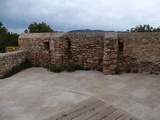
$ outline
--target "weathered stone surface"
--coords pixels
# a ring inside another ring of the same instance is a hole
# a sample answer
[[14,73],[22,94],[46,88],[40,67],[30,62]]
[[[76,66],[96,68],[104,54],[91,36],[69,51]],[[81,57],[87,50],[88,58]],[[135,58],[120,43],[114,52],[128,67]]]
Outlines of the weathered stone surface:
[[20,63],[26,59],[26,52],[24,51],[14,51],[16,52],[11,52],[0,54],[0,77],[2,77],[6,72],[10,70],[14,67],[20,64]]
[[[20,35],[19,40],[20,48],[27,51],[27,54],[28,58],[32,60],[35,64],[39,64],[42,65],[50,63],[55,64],[59,66],[63,66],[70,63],[78,64],[84,67],[92,69],[96,69],[101,67],[102,66],[103,58],[103,43],[104,33],[55,33],[50,33],[46,33],[42,35],[37,33],[38,34],[24,34]],[[49,41],[49,49],[47,50],[46,51],[43,43],[47,40]]]
[[[120,53],[119,56],[118,68],[119,68],[124,71],[130,70],[132,72],[139,72],[152,73],[159,74],[160,72],[160,33],[127,33],[125,34],[121,34],[119,35],[119,39],[123,39],[125,41],[124,44],[124,48],[123,53]],[[156,61],[158,62],[155,62]]]
[[115,34],[112,33],[111,35],[106,35],[105,39],[104,40],[104,44],[103,59],[103,73],[106,74],[115,74],[115,72],[114,72],[117,67],[117,63],[114,61],[117,61],[118,55],[118,36],[115,32]]
[[[29,37],[31,36],[29,34],[27,39],[25,35],[25,38],[21,39],[23,35],[23,33],[21,37],[21,34],[19,38],[18,42],[19,40],[19,45],[21,50],[25,50],[26,52],[27,58],[31,60],[35,65],[40,65],[42,66],[47,64],[50,63],[50,52],[49,41],[48,39],[50,38],[44,38],[46,37],[41,38],[37,38],[37,36],[35,36],[36,38]],[[49,36],[47,35],[46,35],[47,37]],[[47,40],[48,42],[45,41]]]
[[[114,74],[117,68],[123,71],[140,72],[147,72],[158,74],[160,73],[160,33],[127,33],[123,34],[111,33],[38,33],[30,34],[26,34],[21,34],[19,37],[19,41],[20,49],[26,51],[26,57],[31,60],[34,64],[43,66],[50,63],[55,64],[61,66],[71,63],[80,65],[86,68],[95,69],[103,67],[103,74]],[[120,51],[118,51],[119,46],[118,41],[119,39],[119,43],[124,43],[123,49]],[[11,66],[2,61],[1,64],[6,67]],[[1,55],[0,58],[1,60]]]

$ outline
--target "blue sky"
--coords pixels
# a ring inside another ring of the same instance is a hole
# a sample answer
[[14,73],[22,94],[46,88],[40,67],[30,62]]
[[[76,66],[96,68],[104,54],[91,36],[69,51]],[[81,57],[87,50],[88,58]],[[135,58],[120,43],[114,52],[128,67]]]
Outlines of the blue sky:
[[115,30],[115,31],[122,30],[126,30],[137,25],[142,24],[149,24],[154,27],[159,27],[160,17],[160,0],[0,0],[0,20],[3,24],[10,32],[19,33],[23,33],[25,29],[27,29],[29,25],[34,22],[38,22],[39,23],[44,22],[49,25],[50,25],[52,29],[56,30],[65,31],[76,29],[92,29]]

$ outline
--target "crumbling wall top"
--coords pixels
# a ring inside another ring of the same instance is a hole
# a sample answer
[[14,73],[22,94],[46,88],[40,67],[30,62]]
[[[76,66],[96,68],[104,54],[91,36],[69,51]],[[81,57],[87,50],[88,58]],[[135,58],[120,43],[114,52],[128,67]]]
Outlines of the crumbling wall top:
[[19,39],[26,38],[52,38],[64,36],[66,33],[22,33],[24,34],[20,34]]
[[144,39],[155,38],[160,38],[160,32],[134,32],[130,33],[120,33],[118,34],[119,38],[123,38],[134,39],[141,39],[146,38]]
[[117,37],[119,35],[115,32],[106,32],[105,34],[105,38],[110,38]]
[[93,36],[97,36],[112,37],[117,37],[117,33],[115,32],[90,32],[92,33],[84,32],[80,32],[68,33],[62,32],[60,33],[26,33],[20,34],[19,39],[23,39],[27,38],[25,39],[30,38],[30,39],[33,38],[42,38],[40,39],[47,38],[56,38],[61,37],[66,35],[71,37],[86,38]]

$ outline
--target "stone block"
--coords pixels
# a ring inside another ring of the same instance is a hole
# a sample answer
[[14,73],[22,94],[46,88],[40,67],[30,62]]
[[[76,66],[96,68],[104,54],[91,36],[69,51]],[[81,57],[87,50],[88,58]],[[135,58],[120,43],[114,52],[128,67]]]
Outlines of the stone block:
[[134,42],[129,43],[127,47],[135,48],[140,47],[140,43],[136,42],[132,41]]
[[110,61],[103,61],[104,66],[105,65],[109,65],[113,63]]
[[115,59],[119,56],[116,54],[111,54],[110,58],[113,59]]
[[104,62],[105,61],[111,60],[110,59],[109,55],[104,55],[103,58]]
[[0,77],[1,77],[5,74],[4,73],[1,69],[0,73]]
[[103,73],[106,75],[111,75],[112,73],[112,71],[110,70],[104,70],[103,68]]
[[110,65],[109,69],[112,71],[114,71],[116,69],[117,65]]
[[132,54],[133,52],[133,48],[129,47],[125,47],[123,53],[126,54]]

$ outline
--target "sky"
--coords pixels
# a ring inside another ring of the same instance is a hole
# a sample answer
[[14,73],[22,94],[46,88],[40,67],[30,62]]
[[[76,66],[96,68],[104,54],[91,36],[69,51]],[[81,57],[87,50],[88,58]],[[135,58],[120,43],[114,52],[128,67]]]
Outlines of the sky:
[[17,33],[23,33],[28,27],[31,23],[35,22],[39,23],[44,22],[48,25],[54,30],[61,31],[65,31],[81,29],[98,29],[105,30],[124,31],[133,27],[140,25],[148,24],[154,27],[160,27],[160,0],[0,0],[0,20],[3,24],[10,32]]

